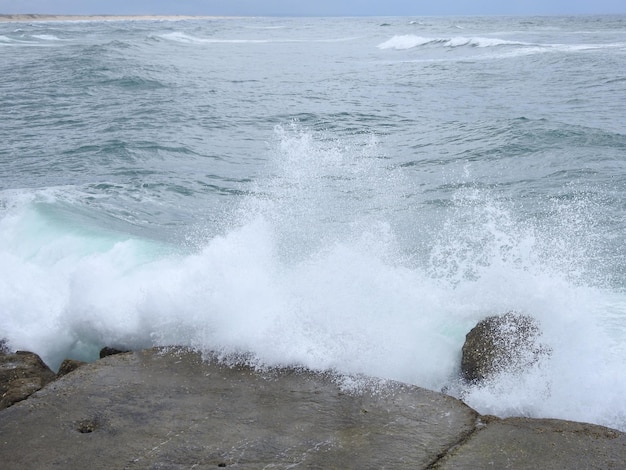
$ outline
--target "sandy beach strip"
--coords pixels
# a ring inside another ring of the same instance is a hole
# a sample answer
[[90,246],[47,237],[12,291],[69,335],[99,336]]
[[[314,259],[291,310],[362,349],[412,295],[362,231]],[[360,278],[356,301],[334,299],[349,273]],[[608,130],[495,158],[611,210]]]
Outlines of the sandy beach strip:
[[174,21],[185,20],[208,19],[221,19],[228,17],[216,16],[200,16],[178,15],[61,15],[39,14],[0,14],[0,22],[12,22],[61,21]]

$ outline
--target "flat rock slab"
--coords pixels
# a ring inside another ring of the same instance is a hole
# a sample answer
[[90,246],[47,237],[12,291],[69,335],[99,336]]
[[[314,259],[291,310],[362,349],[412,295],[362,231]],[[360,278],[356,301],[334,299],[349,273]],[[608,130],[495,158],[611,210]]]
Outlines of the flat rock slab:
[[452,397],[404,384],[373,381],[360,392],[347,391],[331,376],[304,371],[284,370],[259,373],[245,366],[231,368],[212,362],[203,362],[199,354],[179,349],[155,349],[111,356],[73,371],[21,402],[0,412],[0,462],[3,469],[77,468],[104,469],[208,469],[231,466],[240,469],[259,469],[266,468],[373,469],[426,468],[433,464],[452,447],[468,438],[475,429],[478,416],[474,410]]
[[182,349],[170,348],[119,354],[80,367],[22,401],[0,412],[0,469],[210,469],[214,468],[263,469],[311,468],[316,469],[566,469],[577,468],[602,469],[626,469],[626,434],[605,427],[567,421],[518,418],[502,419],[478,415],[474,410],[452,397],[405,384],[364,378],[356,383],[364,386],[355,389],[349,382],[330,375],[290,369],[259,372],[245,366],[229,367],[213,362],[203,362],[199,354]]
[[626,469],[626,434],[605,427],[582,423],[558,420],[542,419],[512,418],[501,420],[496,418],[488,421],[487,425],[478,429],[463,445],[455,448],[433,468],[443,470],[474,469],[496,469],[535,470],[539,468],[557,470],[582,469]]

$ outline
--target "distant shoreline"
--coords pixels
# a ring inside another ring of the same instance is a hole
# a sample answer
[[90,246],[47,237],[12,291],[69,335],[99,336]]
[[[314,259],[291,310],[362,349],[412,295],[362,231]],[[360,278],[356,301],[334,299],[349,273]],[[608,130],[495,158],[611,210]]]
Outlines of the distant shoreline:
[[62,15],[40,14],[0,14],[0,22],[24,22],[47,21],[116,21],[139,20],[139,21],[154,20],[174,21],[196,19],[208,19],[229,18],[222,16],[203,16],[181,15]]

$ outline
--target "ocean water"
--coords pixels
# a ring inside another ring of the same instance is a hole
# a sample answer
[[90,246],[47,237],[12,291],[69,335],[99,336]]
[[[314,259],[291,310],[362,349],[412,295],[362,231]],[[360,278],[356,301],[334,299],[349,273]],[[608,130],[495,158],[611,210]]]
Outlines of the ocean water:
[[[92,361],[104,345],[131,348],[178,344],[216,353],[225,360],[244,357],[260,367],[295,365],[356,376],[363,374],[407,382],[457,395],[482,413],[570,419],[626,428],[626,17],[474,18],[250,18],[214,20],[0,23],[0,334],[13,348],[33,350],[54,368],[66,357]],[[501,375],[482,385],[464,385],[458,377],[464,335],[481,319],[513,310],[535,317],[551,354],[526,370]]]

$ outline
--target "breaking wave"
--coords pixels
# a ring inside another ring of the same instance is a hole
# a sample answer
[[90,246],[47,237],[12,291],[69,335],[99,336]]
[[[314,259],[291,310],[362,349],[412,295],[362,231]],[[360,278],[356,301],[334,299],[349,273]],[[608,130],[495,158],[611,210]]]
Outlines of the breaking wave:
[[532,44],[528,43],[492,38],[483,38],[479,37],[475,38],[458,36],[457,37],[443,38],[424,37],[413,35],[398,35],[378,45],[378,49],[386,49],[405,50],[425,46],[434,46],[450,48],[463,47],[465,46],[482,48],[504,46],[532,46]]
[[[192,250],[73,223],[70,215],[55,210],[55,196],[4,194],[0,231],[0,330],[13,347],[36,350],[55,367],[66,356],[92,360],[103,345],[138,348],[156,345],[186,345],[227,358],[244,354],[258,366],[298,365],[348,374],[365,374],[412,383],[461,396],[480,411],[504,415],[546,416],[596,422],[625,430],[626,424],[623,335],[626,299],[621,292],[589,285],[579,269],[588,251],[564,229],[569,221],[560,219],[564,233],[518,220],[514,208],[493,199],[488,191],[460,187],[439,231],[429,231],[432,213],[415,211],[411,234],[404,233],[394,217],[411,189],[400,167],[389,167],[374,141],[356,147],[296,128],[278,128],[272,163],[258,185],[222,223],[222,233],[201,242]],[[553,352],[539,367],[520,374],[503,376],[484,386],[467,386],[458,381],[460,352],[465,335],[480,318],[514,309],[534,316],[542,326],[542,340]]]

